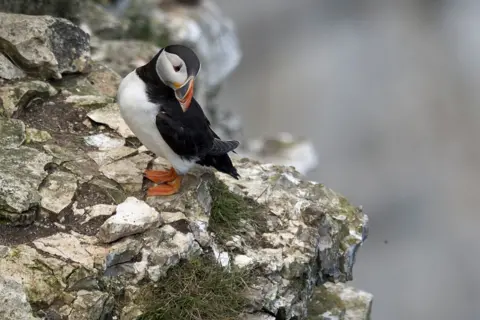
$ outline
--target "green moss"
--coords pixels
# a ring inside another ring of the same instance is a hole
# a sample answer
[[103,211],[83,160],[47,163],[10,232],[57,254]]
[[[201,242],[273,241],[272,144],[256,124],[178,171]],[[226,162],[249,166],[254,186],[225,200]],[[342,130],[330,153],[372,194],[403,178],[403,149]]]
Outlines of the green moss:
[[20,255],[20,251],[19,249],[15,247],[16,248],[12,248],[9,252],[8,258],[9,258],[13,260],[13,259],[17,259]]
[[355,207],[350,204],[350,203],[345,197],[341,196],[339,197],[339,201],[341,209],[347,212],[354,212],[356,211]]
[[234,236],[246,231],[250,227],[254,229],[257,233],[263,233],[266,228],[266,223],[262,211],[268,210],[264,206],[259,204],[252,199],[235,194],[229,191],[227,186],[221,181],[215,180],[210,186],[210,190],[212,198],[212,206],[209,224],[209,231],[213,232],[220,243],[224,243],[229,240]]
[[220,320],[237,319],[247,306],[248,300],[244,292],[251,278],[247,271],[233,270],[229,272],[207,257],[200,257],[190,261],[181,263],[168,271],[166,277],[157,283],[147,285],[142,291],[138,302],[146,311],[138,320],[188,320],[192,319],[205,320]]
[[345,305],[338,295],[330,292],[322,286],[322,287],[317,289],[314,294],[312,301],[308,304],[308,313],[309,317],[306,319],[316,319],[320,315],[328,311],[332,312],[336,310],[345,310]]

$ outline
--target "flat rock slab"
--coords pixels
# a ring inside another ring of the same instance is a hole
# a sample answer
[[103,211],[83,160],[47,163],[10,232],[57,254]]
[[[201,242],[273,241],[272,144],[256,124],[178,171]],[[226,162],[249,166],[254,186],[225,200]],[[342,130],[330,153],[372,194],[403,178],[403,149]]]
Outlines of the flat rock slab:
[[43,16],[0,13],[0,46],[5,54],[24,70],[28,70],[29,74],[45,79],[53,78],[60,79],[63,73],[83,72],[87,70],[90,58],[90,51],[89,36],[80,28],[66,19],[56,18],[49,16]]
[[120,113],[119,107],[117,103],[113,103],[106,106],[106,107],[94,110],[88,113],[88,117],[95,122],[104,124],[108,126],[112,129],[117,131],[121,136],[125,138],[134,137],[133,133],[123,119]]
[[122,146],[104,151],[89,152],[88,155],[91,158],[100,166],[104,166],[126,157],[130,156],[137,152],[137,150],[129,147]]
[[0,148],[0,215],[10,220],[15,220],[11,218],[16,214],[20,214],[38,205],[40,201],[40,196],[38,190],[40,184],[47,175],[47,173],[44,169],[45,165],[52,161],[52,157],[29,147],[21,147],[17,148]]
[[94,252],[94,248],[89,248],[89,245],[84,244],[76,237],[70,234],[64,233],[58,233],[49,237],[37,239],[37,240],[33,242],[34,246],[39,250],[61,258],[71,260],[89,268],[93,268],[94,262],[94,257],[90,254]]
[[14,119],[10,119],[0,118],[0,147],[18,147],[24,142],[26,137],[25,132],[25,126],[23,122],[19,120]]
[[117,206],[116,214],[105,221],[105,223],[101,226],[97,235],[98,239],[106,244],[127,236],[143,232],[151,228],[160,226],[162,223],[160,215],[156,210],[145,203],[145,202],[133,197],[128,197],[125,201]]
[[40,190],[42,208],[58,214],[70,204],[77,188],[77,180],[76,176],[70,173],[61,171],[56,171],[47,177]]
[[141,190],[142,185],[143,181],[143,173],[146,168],[148,164],[153,158],[146,154],[142,153],[135,156],[130,157],[126,158],[101,166],[99,170],[107,177],[118,182],[127,190],[133,192]]
[[100,150],[106,150],[118,148],[124,146],[125,142],[125,139],[110,136],[103,133],[98,134],[85,137],[84,138],[85,143],[90,146],[96,147]]

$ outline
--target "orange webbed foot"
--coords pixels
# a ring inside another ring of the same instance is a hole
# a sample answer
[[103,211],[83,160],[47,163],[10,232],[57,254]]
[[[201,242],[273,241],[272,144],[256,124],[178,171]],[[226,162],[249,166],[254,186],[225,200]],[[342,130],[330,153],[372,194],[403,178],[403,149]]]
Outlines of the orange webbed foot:
[[144,174],[146,178],[155,183],[166,183],[174,181],[178,176],[175,171],[173,167],[169,170],[164,171],[150,170],[145,170]]
[[181,184],[181,178],[180,176],[176,176],[173,181],[169,182],[169,183],[156,186],[152,187],[147,190],[147,196],[166,196],[175,194],[179,191]]

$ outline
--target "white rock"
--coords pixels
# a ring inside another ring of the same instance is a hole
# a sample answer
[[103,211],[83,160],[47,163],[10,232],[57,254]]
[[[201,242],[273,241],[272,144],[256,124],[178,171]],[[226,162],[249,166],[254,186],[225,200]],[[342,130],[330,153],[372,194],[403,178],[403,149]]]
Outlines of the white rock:
[[229,256],[227,252],[221,252],[218,256],[217,260],[220,264],[221,266],[225,268],[229,266],[230,260]]
[[149,151],[149,149],[143,145],[141,146],[136,150],[140,153],[143,153]]
[[275,320],[276,318],[270,315],[262,313],[258,313],[254,314],[247,314],[240,318],[240,320]]
[[66,259],[79,263],[92,269],[94,264],[94,259],[89,252],[94,252],[94,249],[87,245],[80,242],[78,238],[70,234],[64,233],[58,233],[49,237],[37,239],[33,243],[36,248],[41,251]]
[[123,119],[120,113],[118,104],[112,103],[103,108],[98,109],[94,110],[87,114],[90,119],[98,123],[106,124],[108,126],[112,129],[117,131],[122,137],[126,138],[135,136]]
[[114,148],[104,151],[89,152],[88,155],[91,158],[100,166],[107,165],[113,162],[131,155],[138,151],[132,148],[128,147],[122,145],[122,146]]
[[90,105],[111,103],[112,102],[112,98],[106,96],[88,95],[71,95],[71,96],[66,97],[65,102],[74,104],[80,106],[88,106]]
[[167,224],[180,220],[185,220],[187,219],[184,213],[178,211],[176,212],[161,212],[160,215],[164,223]]
[[125,139],[112,137],[102,133],[103,134],[98,134],[90,136],[84,137],[84,139],[85,143],[91,146],[97,147],[100,150],[106,150],[118,148],[122,147],[125,143]]
[[202,252],[202,250],[197,242],[196,242],[192,233],[185,234],[175,229],[170,225],[166,225],[154,233],[152,231],[149,236],[145,239],[145,252],[151,267],[149,267],[147,271],[151,280],[156,281],[166,274],[169,268],[178,264],[181,259],[189,259],[193,256],[197,255]]
[[116,206],[114,205],[99,204],[88,208],[84,211],[86,211],[87,218],[81,223],[83,224],[87,223],[87,222],[96,217],[103,216],[111,216],[114,212],[115,214]]
[[103,243],[109,243],[124,237],[143,232],[151,228],[160,226],[162,223],[160,215],[155,209],[151,207],[143,201],[133,197],[128,197],[125,201],[117,206],[116,214],[105,221],[98,231],[97,236]]
[[142,153],[135,156],[116,161],[112,163],[105,165],[101,166],[99,170],[106,176],[111,179],[116,181],[121,184],[126,185],[131,189],[140,190],[143,182],[143,173],[148,164],[152,159],[152,157],[144,153]]
[[253,264],[253,259],[250,257],[246,255],[236,255],[234,259],[234,265],[240,268],[244,268],[249,266]]
[[44,184],[40,189],[39,192],[41,196],[41,207],[58,214],[70,204],[77,188],[77,180],[76,176],[70,173],[61,171],[56,171],[47,177]]
[[197,242],[203,247],[208,246],[211,242],[211,238],[207,229],[208,227],[208,221],[196,220],[192,221],[191,221],[189,225],[192,232]]

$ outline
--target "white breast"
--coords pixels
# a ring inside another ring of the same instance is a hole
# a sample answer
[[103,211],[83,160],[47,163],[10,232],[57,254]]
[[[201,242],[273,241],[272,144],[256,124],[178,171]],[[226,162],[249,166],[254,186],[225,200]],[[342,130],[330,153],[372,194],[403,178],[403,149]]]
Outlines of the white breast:
[[179,174],[185,174],[191,167],[195,165],[195,160],[190,161],[184,160],[173,151],[164,140],[158,131],[155,121],[159,106],[147,100],[146,87],[144,82],[140,79],[134,70],[124,78],[120,84],[117,95],[117,100],[120,107],[120,111],[123,118],[131,130],[142,143],[144,145],[158,156],[163,157],[168,160]]

